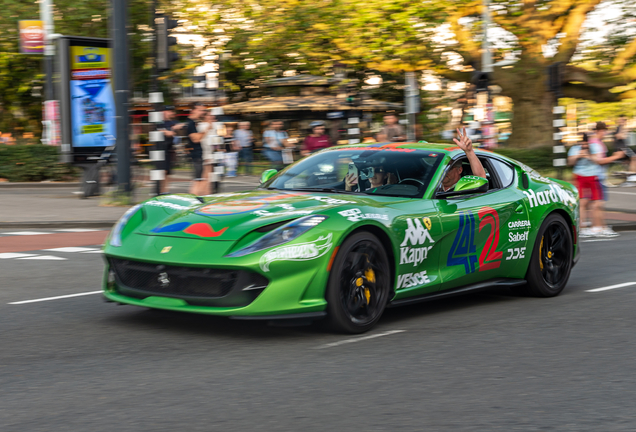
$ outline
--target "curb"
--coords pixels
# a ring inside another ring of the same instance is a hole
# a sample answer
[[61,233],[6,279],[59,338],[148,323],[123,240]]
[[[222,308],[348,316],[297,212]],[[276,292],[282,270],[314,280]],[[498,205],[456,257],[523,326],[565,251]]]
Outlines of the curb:
[[0,229],[15,229],[19,228],[24,229],[31,229],[64,228],[112,228],[117,221],[66,221],[44,222],[36,222],[0,222]]
[[0,182],[0,189],[21,188],[79,188],[81,183],[79,182],[16,182]]
[[636,214],[636,210],[628,209],[619,209],[609,208],[605,208],[604,210],[606,213],[611,212],[617,213],[621,213]]
[[629,222],[625,223],[611,224],[610,226],[613,230],[617,232],[632,231],[636,230],[636,222]]

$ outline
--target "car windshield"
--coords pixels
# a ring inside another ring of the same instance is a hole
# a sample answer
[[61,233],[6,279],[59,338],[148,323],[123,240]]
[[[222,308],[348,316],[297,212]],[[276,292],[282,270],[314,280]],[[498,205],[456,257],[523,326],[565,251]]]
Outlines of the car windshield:
[[323,192],[372,194],[379,195],[409,197],[421,197],[428,186],[436,170],[444,155],[433,151],[395,148],[384,149],[348,147],[350,148],[334,148],[323,151],[306,158],[288,167],[263,185],[264,188],[283,190],[314,190]]

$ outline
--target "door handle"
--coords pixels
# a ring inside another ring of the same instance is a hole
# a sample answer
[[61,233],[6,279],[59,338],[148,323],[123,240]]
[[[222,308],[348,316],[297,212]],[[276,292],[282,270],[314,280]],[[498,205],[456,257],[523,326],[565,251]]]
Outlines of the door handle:
[[523,214],[524,212],[524,208],[522,204],[519,204],[515,210],[515,213],[519,214]]

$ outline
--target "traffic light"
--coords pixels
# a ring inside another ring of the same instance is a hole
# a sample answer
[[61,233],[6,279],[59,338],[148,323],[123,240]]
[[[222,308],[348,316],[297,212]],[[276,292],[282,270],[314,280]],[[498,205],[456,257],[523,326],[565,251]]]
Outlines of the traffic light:
[[157,42],[157,51],[156,55],[157,67],[159,71],[169,70],[171,63],[176,61],[180,58],[177,53],[170,51],[170,46],[176,45],[177,41],[175,37],[169,35],[169,31],[178,26],[178,21],[170,18],[169,16],[158,14],[155,19]]
[[489,81],[490,80],[489,73],[480,71],[474,71],[471,79],[472,83],[476,85],[476,92],[484,91],[488,91]]

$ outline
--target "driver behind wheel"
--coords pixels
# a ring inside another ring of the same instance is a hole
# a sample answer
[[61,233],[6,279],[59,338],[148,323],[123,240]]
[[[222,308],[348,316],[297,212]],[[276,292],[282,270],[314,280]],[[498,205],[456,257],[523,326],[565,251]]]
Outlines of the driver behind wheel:
[[[363,181],[365,177],[369,180],[370,185],[368,189],[376,188],[388,184],[395,184],[396,182],[395,175],[387,171],[383,165],[377,165],[365,168],[360,170],[360,176]],[[350,172],[345,178],[345,190],[350,191],[354,190],[354,187],[358,185],[359,178],[360,177]]]

